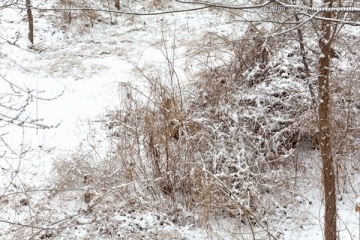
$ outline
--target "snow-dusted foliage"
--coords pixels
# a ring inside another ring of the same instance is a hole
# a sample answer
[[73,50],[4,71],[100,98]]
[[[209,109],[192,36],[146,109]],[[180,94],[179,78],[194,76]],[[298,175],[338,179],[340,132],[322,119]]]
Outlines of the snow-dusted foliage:
[[[248,39],[257,35],[249,31],[245,38],[234,40],[214,35],[207,35],[204,40],[206,47],[189,53],[203,65],[202,70],[193,76],[194,84],[187,86],[188,92],[177,85],[173,65],[169,64],[167,69],[151,66],[137,70],[139,76],[146,80],[150,90],[146,93],[133,85],[122,85],[124,100],[123,108],[112,114],[108,126],[111,130],[111,136],[118,145],[116,152],[122,158],[121,167],[128,177],[128,181],[137,181],[143,190],[154,197],[163,196],[172,202],[180,222],[184,220],[184,211],[188,211],[199,216],[201,220],[206,221],[219,214],[235,217],[246,226],[253,225],[268,229],[268,224],[287,216],[282,206],[291,200],[289,192],[295,181],[294,169],[298,163],[292,153],[298,142],[307,140],[312,142],[315,137],[315,118],[313,114],[311,97],[300,54],[292,45],[282,43],[253,41]],[[201,66],[193,61],[189,65]],[[150,182],[145,180],[154,179]]]
[[312,137],[314,133],[308,134],[303,129],[305,125],[313,127],[314,121],[304,122],[309,115],[313,118],[311,110],[311,102],[302,62],[298,52],[293,47],[281,43],[253,41],[256,36],[249,31],[244,38],[234,41],[220,37],[212,36],[211,41],[216,43],[223,50],[228,46],[236,51],[231,52],[234,57],[225,64],[217,64],[219,56],[212,56],[215,62],[207,63],[208,67],[200,76],[196,86],[198,94],[192,101],[189,110],[193,118],[201,127],[206,137],[198,139],[203,141],[203,146],[208,146],[203,153],[209,171],[227,184],[232,194],[237,195],[242,204],[250,208],[258,217],[267,212],[273,215],[277,197],[284,198],[284,189],[290,188],[292,176],[291,172],[295,163],[292,157],[292,152],[298,142]]
[[[32,154],[22,142],[18,156],[2,138],[10,125],[49,129],[38,117],[38,100],[46,100],[37,94],[43,91],[19,88],[14,79],[1,81],[6,93],[0,96],[0,111],[5,113],[0,120],[3,129],[0,133],[1,152],[16,154],[12,159],[1,154],[3,178],[0,199],[0,238],[15,239],[235,239],[306,239],[293,234],[300,229],[302,236],[314,231],[320,239],[321,230],[311,230],[321,224],[322,193],[320,167],[317,154],[317,77],[318,44],[309,25],[301,25],[305,48],[303,52],[299,50],[299,36],[296,31],[268,38],[264,37],[285,29],[273,29],[274,23],[237,23],[238,12],[211,8],[207,11],[136,17],[140,13],[158,12],[195,7],[166,0],[136,1],[105,1],[59,0],[48,2],[33,0],[33,5],[36,12],[36,43],[24,54],[21,49],[1,48],[5,69],[20,71],[24,64],[36,82],[41,75],[52,77],[46,82],[58,81],[74,93],[61,104],[46,108],[46,113],[69,118],[70,112],[75,113],[73,120],[56,133],[71,132],[61,140],[49,145],[47,136],[39,144],[32,139],[36,154]],[[358,174],[359,138],[359,80],[358,34],[349,34],[344,41],[338,38],[333,51],[333,79],[331,87],[332,129],[338,188],[348,195],[348,205],[342,204],[338,207],[354,209],[350,199],[357,194],[354,178]],[[13,23],[2,31],[5,37],[21,43],[21,47],[27,47],[25,16],[21,7],[17,20],[10,14],[2,26]],[[122,101],[118,108],[95,120],[85,121],[86,117],[117,104],[117,84],[121,81],[118,93]],[[56,157],[53,169],[43,169],[50,177],[44,181],[45,177],[39,173],[41,157],[38,153],[47,152],[47,168]],[[288,21],[288,13],[258,14],[267,16],[269,21]],[[80,147],[71,154],[65,153],[59,145],[65,142],[71,149],[81,139]],[[356,215],[342,222],[357,231]],[[195,230],[207,228],[209,235],[194,236]],[[34,118],[30,118],[26,110],[35,103]],[[129,62],[135,67],[135,74],[128,76]],[[226,237],[217,233],[218,228],[227,233]],[[21,31],[13,32],[14,21]],[[313,20],[315,30],[321,22]],[[15,158],[20,164],[8,164]],[[70,140],[70,135],[75,135],[76,143]],[[58,10],[50,12],[41,8]],[[66,81],[58,77],[70,77]],[[310,212],[317,212],[315,218]],[[195,37],[204,34],[202,39]]]
[[299,167],[293,152],[299,142],[310,141],[315,149],[317,145],[316,82],[313,77],[316,67],[313,60],[315,55],[309,52],[306,56],[309,63],[309,73],[305,72],[303,59],[294,42],[276,41],[262,42],[256,40],[257,35],[249,30],[243,39],[233,41],[216,35],[207,35],[202,43],[202,48],[196,47],[190,53],[199,63],[192,60],[189,65],[203,66],[203,70],[197,74],[189,94],[185,94],[181,97],[168,85],[170,73],[162,75],[153,68],[141,71],[151,85],[150,94],[140,100],[133,98],[136,91],[126,95],[131,106],[126,114],[120,110],[114,121],[120,123],[116,133],[120,136],[128,136],[130,131],[139,134],[136,142],[143,153],[143,160],[154,178],[159,180],[157,187],[162,193],[182,202],[194,212],[208,210],[208,215],[221,212],[247,220],[255,219],[253,223],[259,224],[281,218],[278,206],[290,201],[288,192],[295,182],[294,170]]

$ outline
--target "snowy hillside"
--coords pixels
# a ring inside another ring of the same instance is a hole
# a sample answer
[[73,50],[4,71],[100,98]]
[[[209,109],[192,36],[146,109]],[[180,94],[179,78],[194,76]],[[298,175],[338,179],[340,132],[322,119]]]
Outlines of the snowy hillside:
[[[26,9],[23,3],[0,9],[0,183],[0,239],[286,239],[322,239],[324,207],[320,152],[315,142],[316,116],[313,93],[317,95],[316,71],[317,63],[316,39],[312,39],[310,30],[304,30],[309,72],[305,73],[297,40],[289,35],[261,40],[274,27],[265,21],[261,27],[255,13],[214,7],[190,11],[151,15],[118,14],[112,5],[112,11],[50,10],[76,8],[106,8],[107,2],[101,1],[77,6],[81,1],[34,1],[34,44],[29,43]],[[338,166],[338,225],[339,239],[357,239],[360,235],[356,202],[359,192],[359,163],[355,161],[358,152],[360,98],[359,85],[359,47],[360,31],[347,25],[338,41],[337,50],[341,56],[334,58],[335,78],[344,79],[342,83],[334,84],[333,114],[337,146]],[[121,11],[138,13],[161,12],[202,7],[171,1],[123,1]],[[253,19],[251,24],[243,19]],[[234,2],[219,2],[230,5]]]

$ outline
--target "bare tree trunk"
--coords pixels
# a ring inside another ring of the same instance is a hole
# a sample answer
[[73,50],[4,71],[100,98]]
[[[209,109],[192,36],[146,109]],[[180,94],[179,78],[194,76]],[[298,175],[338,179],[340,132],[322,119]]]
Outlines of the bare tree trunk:
[[[331,51],[333,37],[333,33],[331,25],[331,21],[325,21],[322,22],[321,30],[322,30],[320,42],[319,43],[321,54],[319,61],[319,74],[318,78],[319,98],[320,102],[318,111],[319,119],[319,131],[320,137],[319,141],[321,150],[321,155],[323,166],[322,173],[323,171],[323,180],[325,204],[325,217],[324,215],[325,225],[324,232],[325,240],[336,240],[337,229],[336,222],[336,217],[337,213],[336,208],[336,187],[334,165],[334,161],[332,151],[330,112],[330,97]],[[332,12],[325,12],[323,16],[326,18],[332,18]],[[332,7],[333,0],[326,0],[327,7]]]
[[[297,28],[297,33],[299,42],[301,57],[302,55],[302,63],[303,61],[305,75],[308,85],[311,98],[311,108],[314,108],[315,110],[316,104],[316,99],[313,88],[311,84],[309,79],[310,77],[310,70],[306,59],[306,55],[304,43],[303,34],[301,30],[301,28]],[[294,16],[296,21],[299,25],[301,23],[299,18],[296,12]]]
[[31,7],[31,0],[26,0],[27,15],[28,19],[29,28],[28,37],[29,40],[33,45],[34,41],[34,28],[33,17]]
[[120,10],[120,0],[115,0],[115,8],[118,10]]

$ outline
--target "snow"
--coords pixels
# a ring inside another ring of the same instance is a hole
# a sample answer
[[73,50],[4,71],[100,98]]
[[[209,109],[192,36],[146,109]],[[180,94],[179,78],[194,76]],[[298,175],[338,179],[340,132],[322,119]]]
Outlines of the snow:
[[360,205],[360,196],[359,196],[356,201],[356,205]]
[[[7,127],[6,134],[3,138],[15,153],[0,162],[3,171],[0,175],[1,182],[0,193],[7,195],[6,183],[13,177],[16,184],[21,183],[20,189],[45,189],[52,177],[52,168],[54,162],[64,158],[85,142],[94,141],[101,145],[105,145],[105,133],[101,131],[100,124],[106,114],[120,105],[119,84],[131,82],[145,88],[143,82],[137,80],[132,72],[134,65],[145,66],[148,62],[163,64],[162,40],[166,42],[175,55],[177,67],[182,82],[187,82],[186,73],[180,71],[185,64],[187,45],[198,40],[196,36],[209,32],[215,32],[225,35],[234,34],[245,27],[227,23],[226,16],[220,16],[215,12],[200,12],[172,15],[141,17],[133,19],[125,16],[114,17],[119,23],[113,27],[96,22],[93,28],[72,26],[63,31],[50,24],[51,14],[36,12],[34,51],[30,48],[26,36],[26,23],[23,18],[24,13],[14,9],[1,9],[0,14],[0,30],[2,39],[0,49],[0,74],[13,83],[25,88],[35,89],[39,97],[53,99],[49,101],[37,100],[31,103],[27,113],[31,117],[44,119],[45,124],[59,126],[48,129],[23,129],[16,127]],[[314,180],[309,180],[310,186],[306,186],[304,194],[295,197],[300,214],[289,219],[279,225],[279,239],[293,240],[322,239],[322,193],[318,169],[313,169]],[[134,229],[140,229],[145,239],[150,239],[157,231],[165,232],[163,236],[169,236],[174,239],[209,239],[205,229],[189,225],[185,226],[178,226],[153,212],[132,214],[122,213],[112,218],[118,225],[118,238],[125,238]],[[358,217],[354,210],[354,204],[360,205],[360,198],[355,199],[354,193],[347,193],[338,204],[342,239],[354,239],[358,237]],[[0,213],[0,219],[21,221],[28,210],[23,206],[18,208],[7,208],[6,213]],[[66,229],[58,239],[67,239],[70,235],[77,239],[86,239],[87,231],[80,227],[76,229]],[[212,227],[219,236],[211,236],[215,239],[233,239],[215,223]],[[278,87],[289,87],[289,79],[279,78],[272,83]],[[288,66],[299,67],[294,63],[284,59],[284,64],[277,70],[288,73]],[[79,224],[84,225],[92,223],[92,218],[81,217],[77,219]],[[272,85],[264,84],[259,88],[265,92],[273,91]],[[239,117],[235,111],[229,115],[234,122],[238,122]],[[294,84],[293,88],[305,91],[300,84]],[[23,156],[18,155],[24,148],[30,150]],[[16,43],[16,46],[5,43],[4,39]],[[224,220],[223,225],[233,224],[230,220]],[[260,99],[249,94],[246,99]],[[218,151],[216,157],[222,157],[222,152]],[[317,157],[309,160],[320,161]],[[0,81],[1,87],[6,84]],[[250,72],[248,78],[253,77]],[[297,220],[303,224],[299,226]],[[205,121],[200,118],[199,122]]]

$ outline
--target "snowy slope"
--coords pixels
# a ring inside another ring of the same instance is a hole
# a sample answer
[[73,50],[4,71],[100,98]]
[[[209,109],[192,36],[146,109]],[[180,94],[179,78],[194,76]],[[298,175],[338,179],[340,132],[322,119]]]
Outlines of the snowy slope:
[[[100,125],[108,111],[114,110],[119,104],[119,83],[130,82],[143,86],[132,73],[134,64],[141,66],[149,62],[165,64],[161,49],[164,43],[175,52],[179,73],[186,62],[186,47],[208,32],[215,32],[228,35],[240,36],[245,27],[238,23],[229,23],[229,15],[216,12],[203,11],[155,16],[111,16],[114,25],[98,22],[91,26],[75,22],[71,25],[59,24],[52,12],[35,12],[35,43],[33,49],[29,48],[25,17],[25,12],[17,9],[2,9],[0,13],[0,74],[13,83],[23,87],[36,90],[39,98],[53,99],[49,101],[34,100],[28,108],[28,115],[38,118],[44,118],[44,124],[59,126],[48,129],[26,129],[10,126],[5,129],[3,138],[13,151],[0,161],[1,170],[0,177],[1,182],[0,195],[10,196],[14,191],[25,192],[30,189],[42,189],[51,187],[52,164],[60,159],[64,159],[80,145],[87,142],[94,142],[101,146],[107,145],[105,132],[100,129]],[[246,235],[239,237],[223,232],[222,227],[215,224],[212,229],[219,234],[210,236],[205,228],[198,229],[191,226],[178,226],[156,212],[124,212],[120,212],[112,216],[118,236],[108,235],[105,239],[248,239]],[[279,227],[279,239],[293,240],[298,239],[309,240],[322,238],[322,200],[320,169],[315,168],[300,181],[304,192],[298,199],[298,205],[289,207],[300,209]],[[357,239],[359,223],[354,209],[355,193],[344,193],[343,198],[339,203],[341,222],[342,239]],[[29,208],[18,202],[8,202],[4,196],[0,204],[0,218],[10,222],[19,222],[29,214]],[[81,219],[84,225],[74,232],[73,228],[58,235],[58,239],[97,239],[97,235],[89,236],[86,227],[87,219]],[[61,209],[62,201],[56,200],[43,210],[42,216],[50,216]],[[8,225],[3,223],[0,232],[0,239],[16,239],[13,234],[7,235]],[[316,152],[310,151],[302,160],[319,162]],[[42,201],[42,193],[32,197],[34,202],[33,209]],[[183,83],[190,81],[184,71],[181,75]],[[24,155],[20,154],[24,148],[29,150]],[[223,225],[233,224],[225,220]],[[88,228],[95,232],[100,230]],[[102,224],[107,222],[102,218]]]

